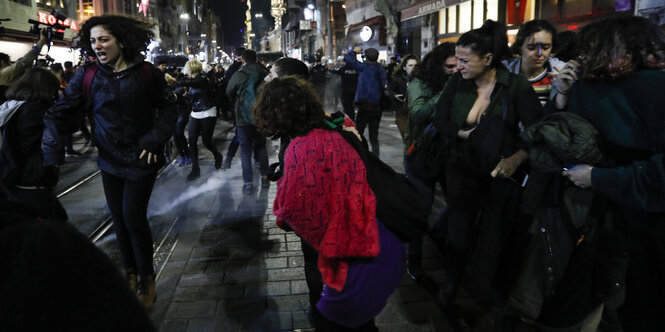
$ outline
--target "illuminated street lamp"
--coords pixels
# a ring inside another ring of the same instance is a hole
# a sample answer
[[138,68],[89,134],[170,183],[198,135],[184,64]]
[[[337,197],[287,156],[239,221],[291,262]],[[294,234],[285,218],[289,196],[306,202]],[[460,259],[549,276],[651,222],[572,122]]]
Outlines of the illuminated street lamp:
[[263,16],[263,14],[261,13],[257,13],[253,16],[256,18],[262,18]]

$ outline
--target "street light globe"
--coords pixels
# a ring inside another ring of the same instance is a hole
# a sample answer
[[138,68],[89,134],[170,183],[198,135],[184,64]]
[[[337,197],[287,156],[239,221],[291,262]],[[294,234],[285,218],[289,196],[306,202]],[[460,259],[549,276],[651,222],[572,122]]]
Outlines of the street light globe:
[[314,4],[310,2],[307,6],[310,10],[314,10],[315,8]]

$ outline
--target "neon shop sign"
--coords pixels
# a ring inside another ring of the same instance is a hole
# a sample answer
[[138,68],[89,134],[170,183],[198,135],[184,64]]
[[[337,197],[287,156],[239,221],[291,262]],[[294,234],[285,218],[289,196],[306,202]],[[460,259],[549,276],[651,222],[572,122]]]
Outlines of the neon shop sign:
[[38,20],[40,23],[52,25],[58,24],[69,28],[75,31],[79,31],[79,24],[75,21],[68,18],[64,20],[58,20],[55,16],[48,13],[42,12],[38,12]]

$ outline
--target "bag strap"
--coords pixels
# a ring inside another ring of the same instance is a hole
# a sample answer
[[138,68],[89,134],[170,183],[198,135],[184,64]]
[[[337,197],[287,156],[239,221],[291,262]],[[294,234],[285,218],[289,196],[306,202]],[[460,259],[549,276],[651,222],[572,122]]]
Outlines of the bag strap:
[[87,99],[85,100],[89,99],[90,95],[91,86],[95,76],[99,68],[96,63],[92,63],[87,69],[86,67],[85,73],[83,79],[83,89],[84,97]]

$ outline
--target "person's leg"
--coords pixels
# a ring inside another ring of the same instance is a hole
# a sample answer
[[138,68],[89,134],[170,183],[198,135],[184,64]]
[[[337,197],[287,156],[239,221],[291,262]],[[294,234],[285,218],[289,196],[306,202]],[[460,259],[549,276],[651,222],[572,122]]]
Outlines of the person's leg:
[[225,161],[223,164],[223,168],[226,169],[230,168],[231,163],[239,147],[239,142],[237,136],[238,135],[234,135],[227,149],[227,152]]
[[147,209],[149,201],[156,178],[157,172],[153,172],[152,174],[135,180],[125,180],[123,196],[123,215],[131,243],[137,268],[139,279],[139,285],[138,289],[139,299],[148,309],[154,302],[156,295],[155,273],[153,263],[153,241],[147,218]]
[[378,110],[371,112],[369,120],[369,138],[372,148],[372,152],[378,157],[380,154],[380,148],[378,136],[379,128],[380,123],[382,115],[382,111]]
[[185,116],[178,116],[174,133],[173,138],[178,152],[183,160],[184,162],[184,158],[189,158],[189,151],[187,141],[184,132],[187,122],[188,118]]
[[408,127],[408,113],[404,112],[403,114],[396,114],[395,117],[395,122],[397,126],[401,136],[403,142],[404,142],[406,138],[406,134]]
[[356,115],[354,101],[354,94],[350,94],[346,93],[348,94],[343,94],[342,99],[342,104],[344,111],[344,112],[351,120],[355,122],[356,120]]
[[208,150],[212,152],[215,160],[215,168],[218,169],[222,166],[222,154],[218,150],[214,144],[212,139],[217,118],[213,117],[201,119],[202,127],[202,140],[204,145]]
[[250,186],[253,182],[253,174],[251,157],[253,148],[252,143],[252,134],[253,126],[236,126],[236,136],[239,142],[241,154],[241,163],[243,176],[243,180],[245,184]]
[[370,111],[361,106],[358,111],[356,118],[356,127],[358,131],[361,136],[364,136],[364,132],[369,122],[371,116]]
[[259,168],[262,176],[266,176],[269,171],[269,164],[267,150],[267,139],[263,136],[257,131],[255,126],[252,126],[252,130],[253,142],[255,158],[258,162],[260,166]]
[[118,246],[121,252],[125,269],[128,274],[137,272],[137,266],[128,228],[125,221],[123,211],[123,200],[125,180],[101,170],[105,198],[112,218]]
[[439,295],[439,300],[445,305],[451,305],[455,297],[467,263],[467,258],[474,216],[460,210],[449,208],[448,224],[449,228],[448,232],[449,236],[447,249],[449,265],[449,278],[442,286]]
[[323,289],[323,285],[321,273],[318,268],[318,254],[314,248],[301,238],[301,248],[304,258],[304,271],[309,291],[310,313],[310,318],[315,326],[317,326],[317,321],[319,318],[319,314],[316,305],[319,300],[320,300]]
[[190,173],[187,178],[189,180],[194,180],[200,176],[200,170],[198,156],[198,148],[197,144],[198,140],[201,130],[201,124],[199,119],[191,118],[188,130],[189,140],[189,153],[192,164],[192,169]]

